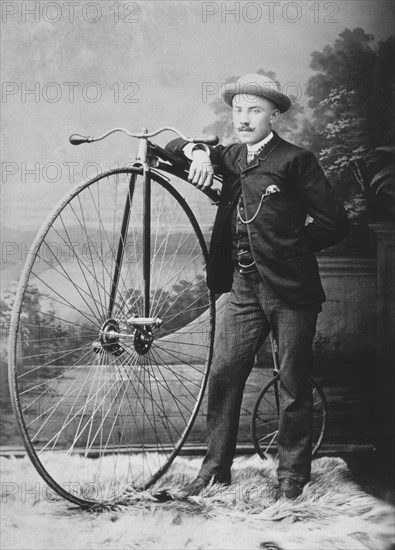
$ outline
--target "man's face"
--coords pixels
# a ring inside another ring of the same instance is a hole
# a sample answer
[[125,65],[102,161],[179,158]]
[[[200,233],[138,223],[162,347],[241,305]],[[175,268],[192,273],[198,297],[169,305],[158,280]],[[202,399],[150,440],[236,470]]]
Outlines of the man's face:
[[271,132],[271,125],[278,119],[279,111],[270,100],[255,95],[247,94],[238,94],[233,99],[232,105],[233,113],[233,123],[238,136],[241,142],[252,145],[264,139]]

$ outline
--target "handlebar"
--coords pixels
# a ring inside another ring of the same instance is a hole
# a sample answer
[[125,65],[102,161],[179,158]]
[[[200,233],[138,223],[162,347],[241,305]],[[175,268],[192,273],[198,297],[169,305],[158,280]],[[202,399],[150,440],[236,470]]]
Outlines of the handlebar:
[[[142,133],[132,133],[125,129],[121,128],[115,128],[96,138],[74,134],[69,137],[69,140],[72,145],[79,145],[83,143],[90,143],[102,140],[116,132],[121,132],[126,134],[130,137],[137,138],[143,140],[140,144],[139,154],[138,158],[146,160],[147,154],[147,139],[166,131],[170,131],[178,134],[181,138],[190,143],[200,143],[208,145],[215,145],[220,141],[217,136],[210,135],[205,137],[189,138],[173,127],[163,127],[149,134],[145,128],[142,129]],[[177,166],[178,163],[172,158],[170,158],[168,153],[155,144],[150,144],[150,149],[162,159],[170,162],[162,165],[162,169],[183,179],[187,179],[184,166]],[[218,204],[220,193],[218,189],[200,190],[209,197],[214,204]]]
[[98,137],[83,136],[78,134],[72,134],[69,139],[70,143],[73,145],[79,145],[83,143],[90,143],[102,140],[116,132],[121,132],[126,134],[130,137],[141,139],[148,139],[166,131],[170,131],[180,135],[178,136],[190,143],[201,143],[209,145],[216,145],[219,141],[218,136],[210,135],[205,137],[189,138],[173,127],[163,127],[149,134],[145,128],[142,129],[142,133],[132,133],[125,129],[121,128],[116,128]]

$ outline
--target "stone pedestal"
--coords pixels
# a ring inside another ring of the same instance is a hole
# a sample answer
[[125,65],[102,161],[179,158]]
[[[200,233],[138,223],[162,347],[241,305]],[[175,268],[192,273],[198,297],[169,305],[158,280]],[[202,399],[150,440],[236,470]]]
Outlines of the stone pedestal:
[[394,422],[394,392],[395,346],[395,229],[395,223],[387,222],[378,222],[368,225],[376,236],[377,242],[377,345],[380,361],[376,372],[372,372],[372,376],[382,377],[383,401],[383,426],[384,444],[393,446]]

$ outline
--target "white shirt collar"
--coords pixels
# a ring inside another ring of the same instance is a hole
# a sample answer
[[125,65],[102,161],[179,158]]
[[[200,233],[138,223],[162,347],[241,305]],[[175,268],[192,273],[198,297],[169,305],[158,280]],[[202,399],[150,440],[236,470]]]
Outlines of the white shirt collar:
[[247,148],[248,152],[255,152],[266,145],[273,137],[273,132],[271,131],[268,136],[267,136],[262,140],[252,145],[247,144]]

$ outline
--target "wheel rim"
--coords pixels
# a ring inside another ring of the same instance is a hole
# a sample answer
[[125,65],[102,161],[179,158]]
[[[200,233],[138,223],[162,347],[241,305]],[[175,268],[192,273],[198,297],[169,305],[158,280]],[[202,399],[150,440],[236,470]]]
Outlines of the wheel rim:
[[191,428],[203,394],[212,353],[214,302],[205,285],[205,243],[193,214],[178,193],[166,182],[155,176],[152,183],[151,288],[151,316],[163,320],[162,327],[143,327],[144,334],[126,321],[133,317],[142,317],[142,276],[141,272],[142,222],[142,194],[140,176],[136,178],[122,268],[112,312],[109,316],[110,288],[114,270],[123,206],[130,191],[129,182],[134,170],[117,170],[106,174],[80,186],[62,202],[44,225],[36,240],[34,256],[26,266],[15,301],[10,342],[10,383],[18,423],[28,452],[39,472],[56,492],[78,504],[116,500],[128,489],[148,487],[166,470],[180,449]]
[[[260,394],[255,405],[252,418],[252,436],[256,452],[263,458],[277,455],[278,415],[278,409],[276,395],[278,388],[279,377],[277,376],[270,381],[264,388]],[[313,402],[313,424],[312,455],[314,456],[318,451],[322,443],[326,427],[327,409],[326,399],[320,386],[314,381],[312,382]]]

